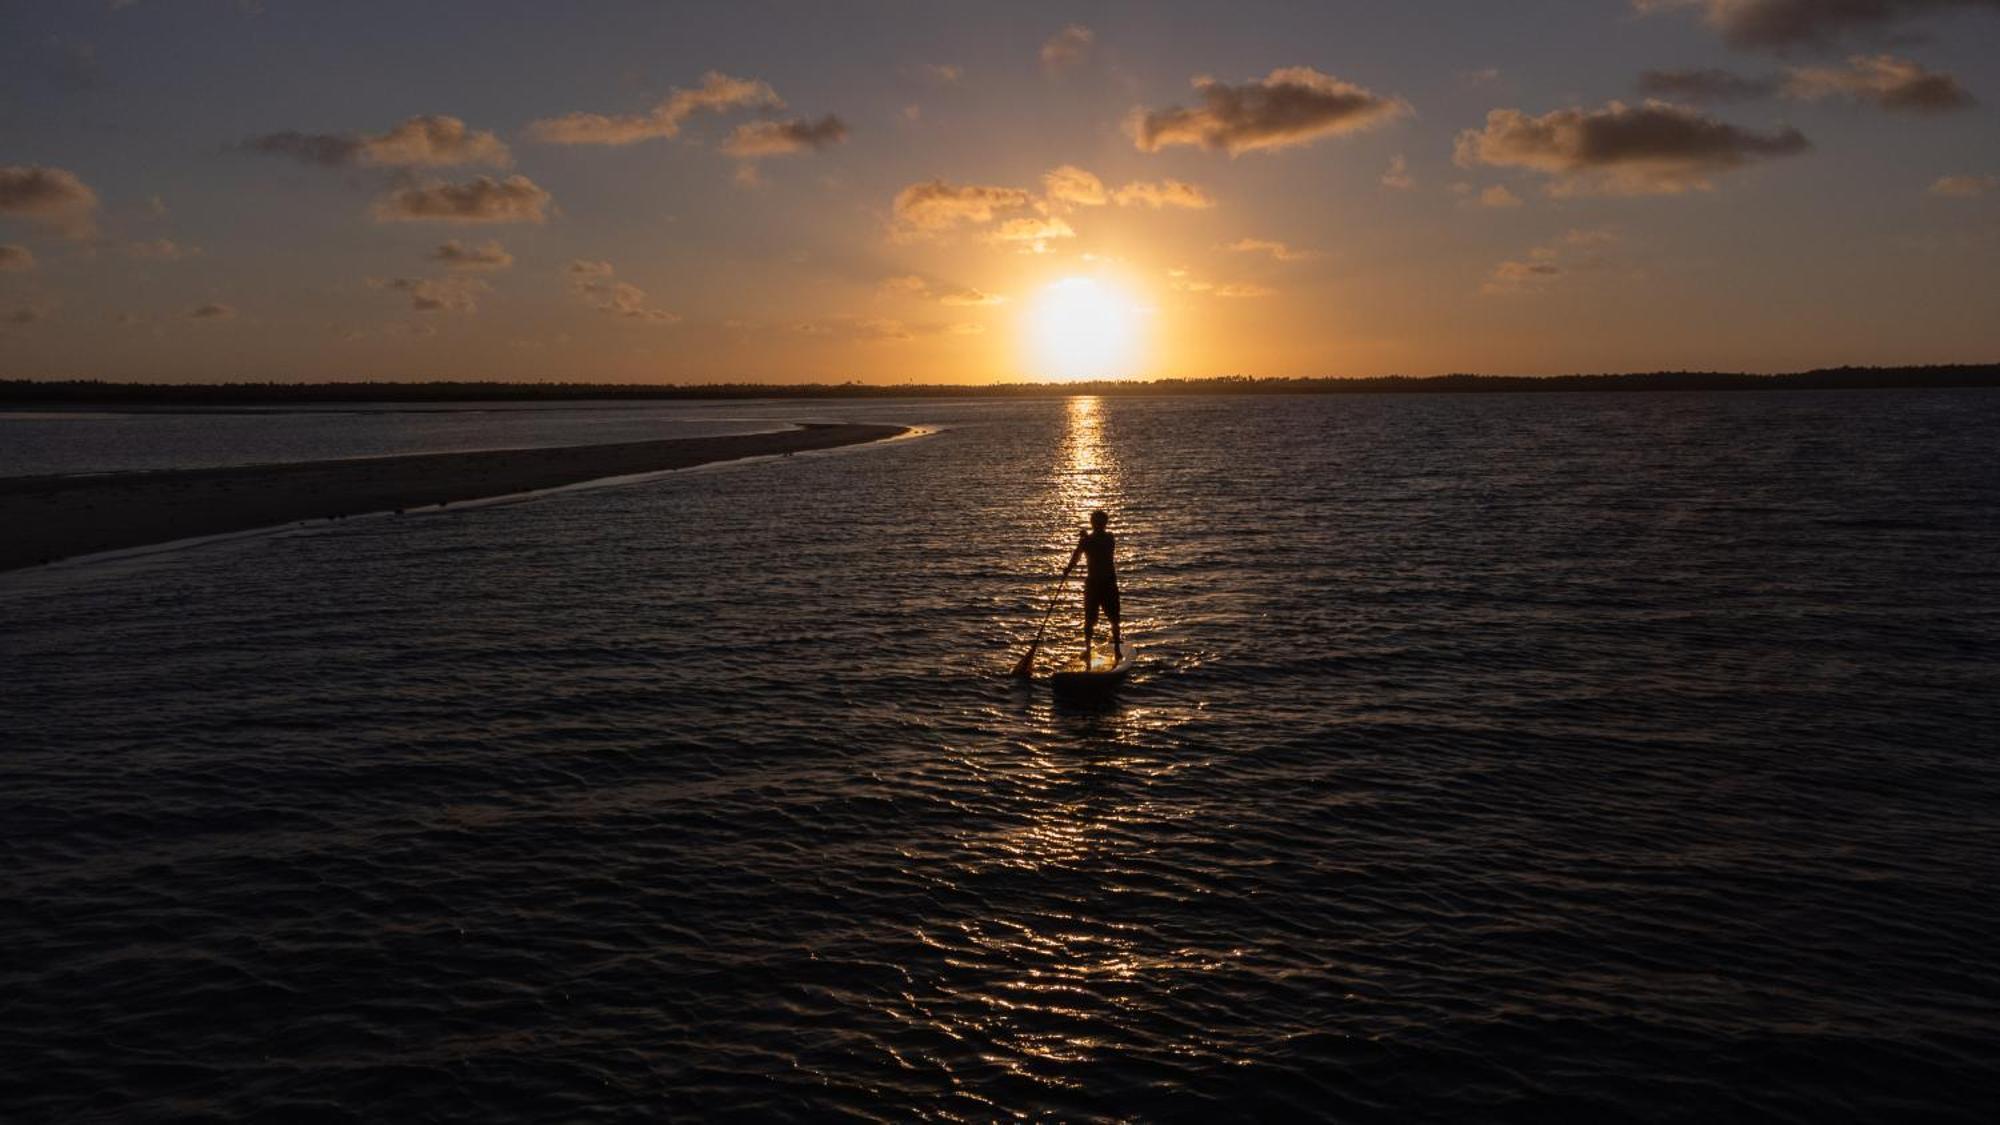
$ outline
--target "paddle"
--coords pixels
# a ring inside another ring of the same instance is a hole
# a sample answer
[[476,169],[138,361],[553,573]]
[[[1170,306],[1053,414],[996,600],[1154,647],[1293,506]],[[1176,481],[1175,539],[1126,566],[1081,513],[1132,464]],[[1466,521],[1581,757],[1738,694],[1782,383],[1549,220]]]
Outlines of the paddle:
[[1056,600],[1076,562],[1073,555],[1070,561],[1063,570],[1055,587],[1051,592],[1049,604],[1035,638],[1013,670],[1012,675],[1017,678],[1030,678],[1032,674],[1032,664],[1040,643],[1046,631],[1046,627],[1056,605]]

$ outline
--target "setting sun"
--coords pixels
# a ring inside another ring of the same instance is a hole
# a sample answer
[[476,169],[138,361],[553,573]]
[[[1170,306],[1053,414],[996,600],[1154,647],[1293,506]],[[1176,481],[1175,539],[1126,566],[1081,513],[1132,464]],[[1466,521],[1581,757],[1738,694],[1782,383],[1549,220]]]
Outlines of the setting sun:
[[1036,377],[1066,379],[1113,378],[1135,374],[1140,358],[1142,308],[1129,294],[1099,279],[1078,276],[1058,280],[1042,288],[1029,313],[1026,328],[1030,362]]

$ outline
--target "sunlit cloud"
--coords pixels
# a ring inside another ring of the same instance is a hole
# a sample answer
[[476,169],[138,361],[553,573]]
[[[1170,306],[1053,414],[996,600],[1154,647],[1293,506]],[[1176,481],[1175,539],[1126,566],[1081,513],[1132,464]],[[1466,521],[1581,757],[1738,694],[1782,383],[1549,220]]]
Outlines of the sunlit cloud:
[[0,166],[0,216],[28,219],[51,227],[68,237],[83,239],[96,235],[95,213],[100,201],[96,192],[73,173],[61,168],[33,165]]
[[677,137],[686,121],[699,111],[719,112],[748,108],[782,108],[784,103],[770,86],[761,80],[737,78],[713,71],[703,76],[702,85],[692,90],[676,89],[646,113],[612,116],[578,111],[529,123],[528,132],[534,139],[550,143],[571,144],[625,145],[651,139]]
[[188,319],[207,321],[214,321],[234,319],[237,315],[237,310],[232,306],[220,303],[205,303],[194,308],[186,314]]
[[1392,157],[1389,165],[1380,178],[1381,185],[1392,190],[1407,191],[1415,188],[1415,182],[1409,171],[1408,164],[1405,156],[1398,154]]
[[952,86],[960,82],[963,76],[963,68],[955,64],[935,64],[926,63],[914,65],[909,72],[921,80],[937,86]]
[[1935,113],[1967,108],[1975,101],[1951,74],[1929,71],[1915,62],[1886,55],[1850,57],[1846,68],[1818,67],[1792,69],[1782,91],[1789,99],[1814,100],[1838,98],[1875,105],[1883,109]]
[[430,256],[431,260],[442,263],[448,268],[461,271],[497,271],[509,268],[515,262],[513,257],[498,241],[490,241],[478,246],[469,246],[455,239],[447,241],[436,248]]
[[1096,175],[1073,165],[1064,165],[1045,173],[1043,178],[1045,197],[1054,203],[1087,206],[1101,206],[1109,202],[1110,197],[1104,184]]
[[1534,117],[1513,109],[1492,109],[1483,128],[1459,133],[1454,158],[1463,167],[1482,165],[1525,168],[1551,177],[1550,192],[1556,195],[1631,195],[1672,194],[1711,188],[1713,175],[1739,168],[1753,160],[1802,153],[1811,146],[1804,136],[1790,126],[1765,134],[1718,121],[1690,108],[1652,100],[1636,107],[1614,101],[1597,110],[1565,109]]
[[1520,207],[1523,201],[1512,191],[1504,185],[1489,185],[1479,192],[1475,199],[1476,206],[1490,209]]
[[511,166],[510,149],[491,132],[472,130],[459,118],[442,115],[424,115],[412,117],[381,134],[277,132],[247,139],[235,146],[238,150],[258,154],[283,156],[327,167],[435,168],[470,165]]
[[1058,73],[1080,65],[1089,59],[1095,40],[1095,34],[1089,27],[1078,24],[1072,24],[1065,27],[1045,41],[1040,50],[1040,57],[1043,67],[1051,73]]
[[1200,188],[1182,181],[1168,178],[1157,182],[1132,182],[1118,189],[1112,197],[1119,206],[1146,206],[1156,209],[1171,207],[1190,209],[1206,209],[1215,206],[1215,200]]
[[1295,249],[1282,242],[1274,240],[1244,237],[1220,247],[1226,252],[1245,254],[1263,254],[1276,261],[1286,262],[1310,259],[1316,255],[1310,251]]
[[1170,107],[1159,111],[1138,111],[1130,122],[1138,149],[1150,152],[1177,145],[1189,145],[1236,155],[1250,151],[1273,151],[1372,128],[1410,112],[1409,106],[1399,98],[1385,97],[1306,66],[1275,69],[1263,79],[1233,86],[1205,76],[1192,80],[1202,104],[1195,108]]
[[990,222],[1000,215],[1027,207],[1031,201],[1030,193],[1019,189],[982,185],[954,185],[938,179],[907,185],[895,198],[893,206],[897,221],[923,231],[941,231],[965,224],[982,224]]
[[1699,11],[1702,20],[1733,46],[1771,49],[1826,42],[1857,33],[1880,33],[1893,30],[1920,16],[1955,9],[2000,10],[2000,0],[1633,0],[1633,7],[1642,12],[1688,9]]
[[16,244],[0,244],[0,272],[23,272],[34,269],[38,263],[35,255],[26,247]]
[[1011,245],[1025,252],[1036,253],[1048,253],[1050,240],[1075,238],[1075,231],[1061,218],[1023,217],[1004,221],[987,236],[988,241],[998,244]]
[[848,135],[847,125],[836,115],[829,114],[816,121],[797,119],[786,121],[763,121],[746,123],[738,127],[724,143],[722,149],[726,154],[743,159],[756,159],[824,148],[844,141]]
[[885,279],[880,286],[881,291],[888,295],[913,299],[935,301],[944,305],[958,307],[976,307],[997,305],[1006,302],[1005,296],[988,293],[967,286],[937,285],[919,275],[906,275]]
[[422,313],[449,312],[472,313],[476,311],[478,297],[491,289],[485,282],[466,276],[449,276],[442,278],[413,278],[369,279],[370,287],[408,295],[411,310]]
[[1928,189],[1929,194],[1948,198],[1972,198],[1982,196],[2000,189],[2000,175],[1977,175],[1962,174],[1943,176],[1934,181]]
[[372,213],[378,221],[434,221],[473,224],[529,222],[544,223],[552,196],[524,176],[516,175],[497,181],[484,175],[462,184],[436,183],[399,189],[377,199]]
[[1602,268],[1606,263],[1603,252],[1621,239],[1618,232],[1608,228],[1571,229],[1555,240],[1533,247],[1521,258],[1501,261],[1490,272],[1479,290],[1483,295],[1500,296],[1538,292],[1551,286],[1566,275]]
[[651,306],[646,291],[633,284],[617,280],[611,263],[602,261],[576,260],[566,270],[574,292],[593,308],[613,316],[659,324],[673,324],[681,319],[677,314]]
[[1214,291],[1217,297],[1229,299],[1252,299],[1273,296],[1279,292],[1274,288],[1256,283],[1229,283],[1217,287]]

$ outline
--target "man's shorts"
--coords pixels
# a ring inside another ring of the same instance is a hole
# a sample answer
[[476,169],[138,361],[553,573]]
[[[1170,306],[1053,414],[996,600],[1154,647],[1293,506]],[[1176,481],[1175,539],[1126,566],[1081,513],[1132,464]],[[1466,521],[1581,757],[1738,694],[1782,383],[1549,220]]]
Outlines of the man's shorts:
[[1115,585],[1101,589],[1085,587],[1085,613],[1087,626],[1093,626],[1101,609],[1108,620],[1115,623],[1120,620],[1120,610],[1119,595]]

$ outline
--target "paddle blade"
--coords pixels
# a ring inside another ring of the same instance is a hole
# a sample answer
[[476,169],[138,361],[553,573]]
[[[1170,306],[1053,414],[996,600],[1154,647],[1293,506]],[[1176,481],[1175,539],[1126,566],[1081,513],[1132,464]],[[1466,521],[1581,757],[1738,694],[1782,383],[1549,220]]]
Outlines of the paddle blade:
[[1032,667],[1039,643],[1038,639],[1032,642],[1011,673],[1013,677],[1023,679],[1032,678]]

